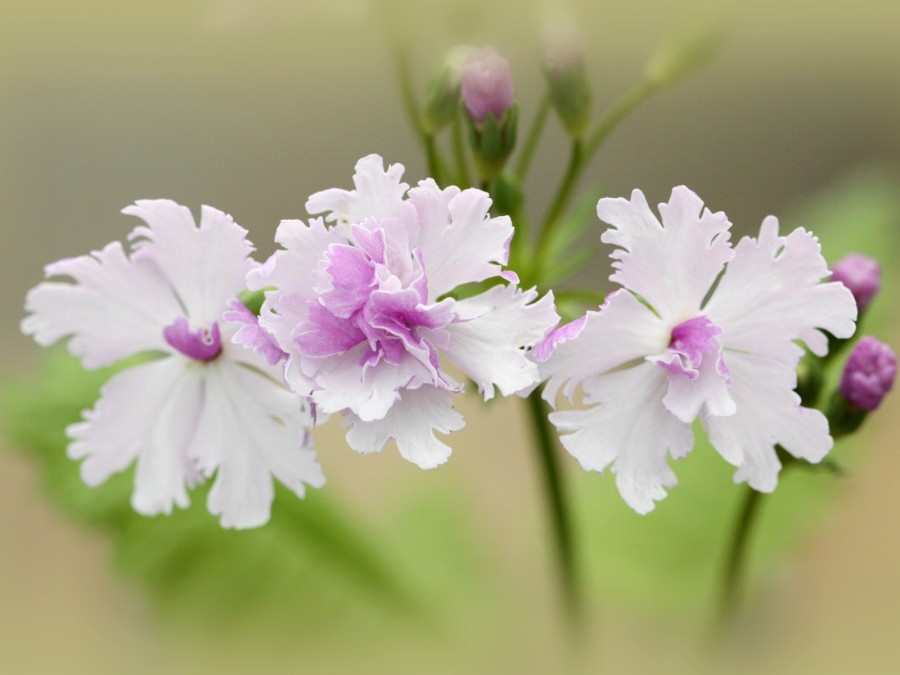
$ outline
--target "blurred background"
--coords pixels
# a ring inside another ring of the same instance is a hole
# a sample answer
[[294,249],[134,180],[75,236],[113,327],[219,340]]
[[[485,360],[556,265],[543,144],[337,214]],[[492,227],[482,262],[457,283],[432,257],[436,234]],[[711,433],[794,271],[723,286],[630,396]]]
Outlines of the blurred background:
[[[131,3],[6,0],[0,8],[0,202],[3,206],[0,353],[8,424],[18,439],[43,431],[48,454],[25,456],[5,437],[0,458],[0,671],[9,673],[238,672],[266,667],[277,672],[560,672],[571,665],[557,602],[540,483],[517,400],[461,403],[468,425],[450,438],[455,453],[447,466],[424,474],[390,450],[372,458],[353,455],[334,422],[316,440],[329,486],[301,503],[281,495],[272,524],[255,533],[220,533],[198,494],[189,513],[146,520],[127,514],[128,478],[92,492],[79,484],[75,463],[62,461],[61,428],[93,400],[100,378],[83,377],[64,360],[40,380],[45,355],[18,332],[25,292],[39,281],[43,264],[121,240],[135,224],[118,211],[138,198],[168,197],[195,208],[208,203],[234,215],[266,257],[280,219],[302,217],[306,196],[324,187],[349,186],[355,160],[373,151],[406,166],[409,183],[425,177],[425,163],[404,116],[386,34],[402,32],[411,42],[419,92],[447,49],[460,42],[497,44],[510,59],[525,126],[544,90],[534,41],[537,6],[511,2],[228,1]],[[730,31],[723,51],[709,67],[645,103],[611,137],[582,182],[615,197],[642,187],[651,203],[666,200],[672,185],[687,184],[714,210],[725,210],[740,232],[753,232],[766,214],[816,230],[831,261],[854,249],[881,259],[886,287],[863,328],[898,348],[900,323],[895,312],[900,248],[900,11],[888,0],[701,3],[618,1],[571,5],[583,28],[596,117],[640,77],[644,63],[670,32],[710,18],[724,19]],[[713,659],[701,653],[737,495],[726,464],[702,443],[674,468],[681,483],[651,516],[640,518],[623,507],[608,476],[585,476],[570,457],[563,460],[577,506],[579,545],[591,617],[583,666],[590,672],[900,672],[895,640],[900,630],[900,460],[896,397],[834,454],[849,466],[848,476],[790,475],[766,505],[751,556],[751,576],[739,640]],[[564,165],[568,144],[558,122],[551,120],[529,179],[528,200],[540,213]],[[583,278],[600,286],[610,269],[600,256]],[[342,528],[345,554],[335,555],[328,541]],[[404,587],[402,602],[383,589]],[[345,561],[368,556],[364,570]]]

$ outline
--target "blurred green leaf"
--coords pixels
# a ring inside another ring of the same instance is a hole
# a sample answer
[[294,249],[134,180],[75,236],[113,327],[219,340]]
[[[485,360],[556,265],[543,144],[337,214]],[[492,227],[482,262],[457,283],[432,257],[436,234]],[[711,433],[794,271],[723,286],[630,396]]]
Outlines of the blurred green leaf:
[[[436,529],[428,518],[419,518],[416,547],[425,540],[424,531],[436,532],[431,538],[449,544],[436,547],[451,579],[436,583],[410,572],[416,566],[433,571],[436,561],[416,553],[394,533],[363,531],[364,523],[354,523],[333,502],[325,491],[310,490],[303,501],[278,485],[270,522],[265,527],[244,531],[223,530],[206,508],[207,485],[193,489],[191,506],[167,516],[147,518],[131,510],[132,471],[116,475],[96,488],[87,487],[80,478],[78,463],[67,458],[64,428],[79,419],[83,410],[92,406],[103,383],[114,370],[84,371],[77,360],[57,350],[49,355],[40,374],[26,382],[7,383],[3,390],[2,404],[5,426],[16,447],[36,461],[47,495],[70,517],[105,534],[112,543],[116,566],[124,576],[137,581],[165,618],[215,632],[257,624],[268,627],[279,623],[291,634],[300,629],[316,635],[364,625],[369,634],[392,625],[429,625],[440,602],[424,606],[423,597],[461,596],[458,587],[474,588],[472,566],[463,562],[472,548],[462,535],[450,538],[447,524]],[[441,496],[431,495],[432,509],[439,508]],[[413,554],[398,557],[397,549]]]

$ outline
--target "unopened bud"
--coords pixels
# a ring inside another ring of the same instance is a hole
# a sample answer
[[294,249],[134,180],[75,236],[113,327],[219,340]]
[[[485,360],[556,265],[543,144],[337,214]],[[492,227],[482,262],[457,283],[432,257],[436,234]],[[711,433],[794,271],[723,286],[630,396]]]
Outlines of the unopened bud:
[[554,16],[544,27],[541,34],[542,64],[547,81],[550,100],[569,134],[574,138],[580,138],[589,122],[591,98],[591,93],[585,69],[580,32],[571,20]]
[[473,122],[480,125],[490,112],[499,121],[514,104],[514,93],[509,62],[493,47],[483,47],[471,50],[466,59],[462,70],[461,93],[466,109]]
[[855,300],[860,314],[881,289],[880,267],[877,261],[861,254],[851,253],[834,264],[832,274],[832,280],[841,282],[849,289]]
[[872,411],[879,407],[884,398],[893,387],[897,368],[896,355],[890,347],[871,336],[865,336],[857,343],[850,355],[843,371],[839,389],[842,398],[853,407],[867,411]]
[[432,75],[427,85],[425,98],[424,113],[424,124],[428,133],[434,134],[440,131],[453,122],[458,114],[463,67],[470,50],[469,46],[458,46],[449,51],[443,62]]

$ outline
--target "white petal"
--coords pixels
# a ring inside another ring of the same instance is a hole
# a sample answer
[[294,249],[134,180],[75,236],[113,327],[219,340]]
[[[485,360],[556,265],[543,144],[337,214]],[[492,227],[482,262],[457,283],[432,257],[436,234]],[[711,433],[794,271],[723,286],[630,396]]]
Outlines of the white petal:
[[[427,275],[429,301],[433,301],[463,283],[477,282],[500,275],[509,258],[509,246],[513,233],[512,221],[506,216],[491,218],[488,212],[491,205],[491,197],[481,190],[467,189],[446,200],[452,189],[441,193],[433,182],[423,182],[411,192],[410,201],[423,210],[419,214],[419,236],[417,244],[421,250]],[[446,211],[442,212],[436,205],[446,204]]]
[[853,335],[857,310],[852,294],[839,282],[818,283],[830,274],[817,240],[811,233],[798,229],[786,237],[778,236],[778,220],[770,216],[763,223],[758,240],[746,236],[738,243],[734,260],[730,263],[705,311],[725,331],[720,340],[726,348],[771,356],[794,366],[803,353],[792,341],[803,340],[815,354],[823,355],[827,350],[827,341],[818,329],[826,329],[839,338]]
[[685,456],[693,447],[693,435],[690,425],[681,422],[663,406],[662,400],[667,384],[666,371],[653,364],[645,362],[632,368],[587,380],[584,384],[586,404],[593,406],[585,410],[570,410],[551,413],[550,419],[560,432],[563,445],[587,470],[602,471],[611,463],[618,488],[624,500],[637,512],[643,514],[653,510],[654,502],[666,497],[666,488],[673,487],[678,482],[667,461],[667,450],[676,459]]
[[726,356],[732,382],[730,392],[736,404],[736,413],[728,417],[704,417],[703,421],[711,443],[728,462],[738,467],[735,477],[736,483],[745,481],[759,491],[770,492],[776,487],[780,466],[774,447],[777,442],[793,455],[817,463],[826,455],[833,445],[826,418],[817,410],[800,407],[800,398],[793,390],[796,383],[796,375],[792,366],[782,364],[772,359],[744,353],[728,352]]
[[247,231],[235,223],[231,216],[208,206],[202,206],[200,227],[196,226],[189,209],[170,200],[140,200],[122,212],[143,219],[148,225],[137,227],[130,236],[136,249],[135,260],[150,260],[159,267],[184,305],[189,318],[194,321],[210,322],[219,320],[228,300],[238,295],[245,287],[245,277],[255,264],[249,257],[254,248],[246,238]]
[[555,405],[557,394],[563,384],[568,383],[563,392],[570,400],[578,384],[589,377],[602,374],[635,359],[659,353],[667,347],[670,336],[669,328],[645,306],[628,291],[618,291],[609,296],[599,312],[588,312],[581,332],[576,336],[558,344],[549,359],[540,366],[542,376],[548,379],[543,395],[551,405]]
[[88,485],[102,484],[111,474],[124,470],[136,459],[135,490],[131,503],[138,512],[148,515],[171,512],[173,504],[183,508],[189,504],[185,485],[192,482],[196,475],[190,465],[187,449],[196,429],[202,397],[202,368],[189,368],[189,362],[178,355],[128,369],[114,376],[103,387],[100,398],[94,409],[84,414],[85,420],[66,429],[73,442],[69,447],[69,454],[74,458],[86,458],[81,468],[83,478]]
[[554,307],[552,294],[548,294],[538,301],[533,303],[538,294],[535,289],[523,291],[513,286],[498,285],[479,295],[459,302],[457,308],[461,315],[472,314],[475,318],[446,326],[444,330],[451,338],[444,351],[449,359],[476,383],[487,401],[493,397],[495,385],[505,397],[534,384],[540,379],[537,364],[528,358],[526,350],[535,346],[559,320]]
[[702,301],[725,264],[734,256],[729,241],[731,224],[723,212],[713,213],[704,208],[702,200],[684,186],[673,188],[669,202],[659,205],[662,225],[650,210],[642,191],[635,190],[630,201],[623,199],[600,199],[597,208],[598,217],[613,226],[602,235],[602,241],[620,247],[611,254],[616,272],[609,278],[645,298],[661,317],[672,324],[691,318],[699,311]]
[[241,529],[259,526],[268,521],[274,494],[273,479],[277,479],[302,498],[306,485],[321,487],[325,479],[311,446],[310,430],[312,422],[308,404],[269,378],[244,366],[223,360],[209,367],[206,379],[205,396],[198,431],[189,452],[204,475],[217,474],[208,497],[208,507],[211,513],[221,516],[221,526]]
[[461,429],[464,425],[463,416],[453,409],[451,396],[448,392],[428,386],[413,390],[403,390],[400,399],[382,419],[366,422],[351,413],[343,426],[352,426],[347,435],[348,444],[356,451],[365,454],[379,452],[387,441],[393,438],[402,457],[424,469],[431,469],[447,461],[452,449],[435,437],[435,430],[445,434]]
[[170,350],[163,337],[163,328],[183,313],[168,284],[155,267],[146,261],[129,261],[120,243],[114,242],[88,256],[65,259],[47,266],[47,276],[69,276],[77,283],[43,282],[29,292],[25,309],[32,314],[22,321],[22,329],[44,347],[70,334],[69,351],[83,359],[85,367],[94,368],[109,365],[123,358],[142,351]]
[[391,164],[385,171],[383,159],[379,156],[373,154],[360,159],[356,165],[353,180],[356,189],[351,191],[335,188],[318,192],[309,197],[305,207],[311,215],[326,214],[326,220],[330,222],[336,221],[341,224],[358,223],[370,218],[379,219],[394,218],[401,222],[409,231],[411,240],[415,236],[417,227],[414,207],[403,199],[409,185],[400,181],[405,170],[403,164]]
[[312,395],[317,406],[325,413],[335,413],[348,409],[365,421],[382,419],[399,399],[401,389],[410,386],[415,387],[426,381],[432,381],[431,375],[421,363],[407,353],[398,365],[383,362],[363,368],[361,363],[364,353],[368,351],[368,345],[364,343],[339,356],[332,357],[323,362],[322,368],[315,377],[316,388]]

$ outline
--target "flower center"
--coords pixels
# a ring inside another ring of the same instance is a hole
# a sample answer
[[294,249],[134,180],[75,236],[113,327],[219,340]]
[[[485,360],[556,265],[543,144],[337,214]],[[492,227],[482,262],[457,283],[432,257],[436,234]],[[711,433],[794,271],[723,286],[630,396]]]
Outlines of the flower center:
[[697,378],[704,354],[720,352],[720,346],[715,338],[723,333],[722,329],[717,326],[706,316],[700,316],[688,320],[676,326],[672,331],[667,356],[656,361],[657,365],[676,374],[685,375],[691,379]]
[[185,317],[181,316],[163,330],[163,335],[167,343],[182,354],[194,360],[205,362],[215,359],[222,351],[220,330],[217,322],[213,322],[209,327],[204,326],[192,331],[189,320]]
[[420,330],[441,328],[454,319],[453,300],[432,304],[427,303],[427,284],[418,250],[410,251],[407,241],[388,240],[385,229],[379,227],[371,229],[357,225],[352,228],[352,244],[331,245],[322,268],[328,283],[318,290],[318,299],[310,301],[308,323],[295,339],[303,354],[314,357],[326,357],[342,353],[363,342],[368,343],[369,350],[364,357],[364,363],[375,364],[381,361],[397,365],[409,354],[426,366],[436,380],[440,380],[436,348]]

